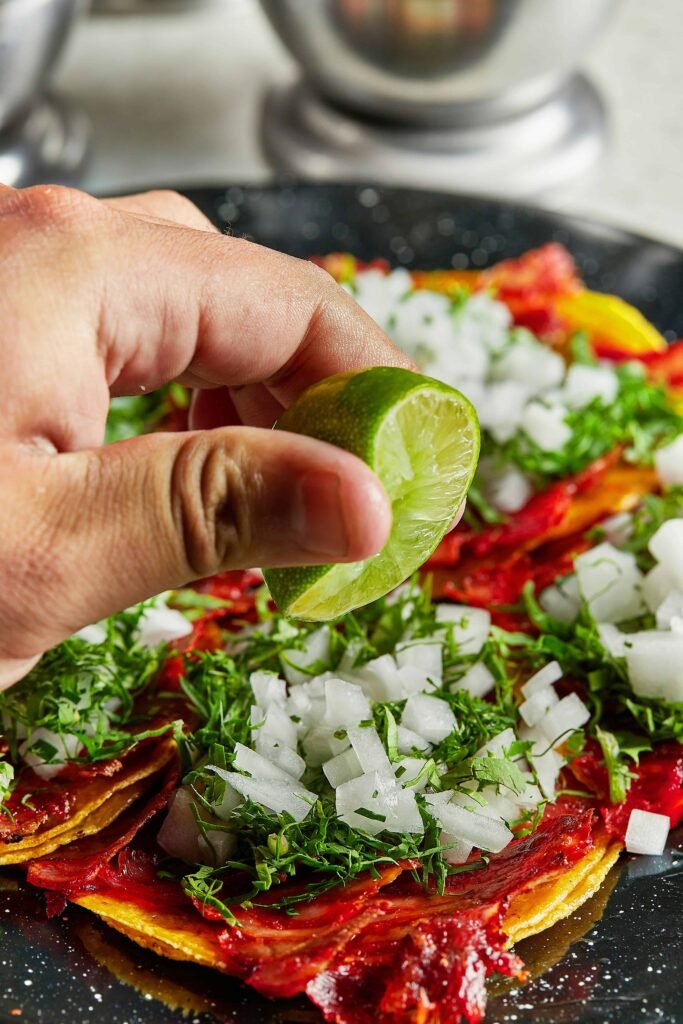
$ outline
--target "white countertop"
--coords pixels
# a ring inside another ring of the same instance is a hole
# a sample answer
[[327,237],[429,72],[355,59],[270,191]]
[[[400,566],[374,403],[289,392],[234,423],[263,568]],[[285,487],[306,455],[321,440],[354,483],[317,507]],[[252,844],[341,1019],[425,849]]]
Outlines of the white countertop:
[[[271,174],[258,144],[258,127],[263,96],[270,86],[291,81],[297,72],[254,0],[216,0],[192,13],[145,16],[97,16],[82,23],[75,32],[55,79],[60,91],[77,102],[89,114],[94,126],[94,155],[83,186],[98,193],[159,185],[265,182]],[[681,0],[623,0],[621,10],[584,65],[607,101],[611,122],[610,148],[605,158],[585,176],[544,198],[544,205],[602,219],[683,245],[683,63],[680,58],[683,15]]]

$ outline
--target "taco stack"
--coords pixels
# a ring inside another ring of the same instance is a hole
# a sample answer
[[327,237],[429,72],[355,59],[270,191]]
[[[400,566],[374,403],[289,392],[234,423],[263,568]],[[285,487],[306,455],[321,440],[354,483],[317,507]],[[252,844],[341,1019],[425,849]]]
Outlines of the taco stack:
[[0,865],[25,863],[29,882],[44,889],[53,913],[71,900],[155,953],[237,976],[268,998],[306,994],[328,1020],[348,1024],[483,1021],[489,976],[526,977],[514,944],[565,919],[599,890],[622,851],[656,855],[683,814],[683,427],[678,405],[683,378],[683,346],[671,345],[626,302],[586,290],[567,251],[552,244],[484,272],[407,271],[337,253],[319,261],[420,364],[422,370],[462,389],[480,413],[483,453],[463,523],[445,539],[417,578],[376,603],[323,626],[288,621],[273,607],[257,573],[227,574],[95,625],[48,654],[27,679],[0,697],[3,759],[0,763]]

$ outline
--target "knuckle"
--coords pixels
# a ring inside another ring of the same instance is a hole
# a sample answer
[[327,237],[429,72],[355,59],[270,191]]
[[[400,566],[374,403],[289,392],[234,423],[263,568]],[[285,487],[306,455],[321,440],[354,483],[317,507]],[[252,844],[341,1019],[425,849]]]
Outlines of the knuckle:
[[234,436],[228,442],[225,434],[221,443],[203,434],[197,434],[184,441],[175,457],[171,478],[171,497],[174,522],[182,543],[187,566],[195,577],[203,577],[225,568],[242,567],[252,548],[252,522],[251,511],[254,507],[257,478],[248,468],[248,458],[245,445]]
[[3,192],[0,202],[0,209],[5,216],[21,217],[23,221],[36,224],[43,230],[52,226],[61,228],[90,217],[99,206],[98,201],[78,190],[64,186],[50,185],[42,185],[29,188],[13,190],[11,193]]

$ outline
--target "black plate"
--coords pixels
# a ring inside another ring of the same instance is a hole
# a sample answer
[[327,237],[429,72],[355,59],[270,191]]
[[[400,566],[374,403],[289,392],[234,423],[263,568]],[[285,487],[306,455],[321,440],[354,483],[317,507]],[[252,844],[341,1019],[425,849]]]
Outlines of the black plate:
[[[671,339],[683,334],[683,253],[671,247],[606,226],[515,205],[404,190],[343,186],[195,189],[186,193],[220,226],[299,256],[346,249],[367,260],[381,255],[394,263],[421,267],[484,266],[554,239],[569,246],[589,286],[619,294],[638,306]],[[238,983],[201,968],[164,961],[114,933],[84,911],[71,907],[61,918],[46,920],[41,895],[22,889],[19,875],[0,871],[0,1024],[191,1024],[319,1022],[319,1015],[302,999],[285,1005],[268,1003]],[[519,947],[533,978],[525,986],[502,986],[489,1002],[488,1024],[683,1024],[683,833],[679,829],[665,858],[622,859],[601,891],[573,917]]]

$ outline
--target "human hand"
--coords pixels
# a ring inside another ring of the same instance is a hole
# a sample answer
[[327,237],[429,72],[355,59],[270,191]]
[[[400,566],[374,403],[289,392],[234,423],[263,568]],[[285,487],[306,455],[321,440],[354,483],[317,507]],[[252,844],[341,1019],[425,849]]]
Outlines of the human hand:
[[[237,238],[222,236],[191,203],[172,193],[153,193],[104,202],[58,186],[19,191],[0,186],[0,304],[3,368],[0,378],[0,689],[23,676],[45,650],[79,628],[156,593],[231,567],[296,565],[359,560],[378,552],[388,537],[391,520],[390,504],[378,479],[357,457],[319,441],[269,429],[281,410],[313,382],[337,372],[374,365],[412,365],[349,296],[318,268]],[[172,379],[196,389],[188,432],[145,436],[102,447],[109,396],[154,390]]]

